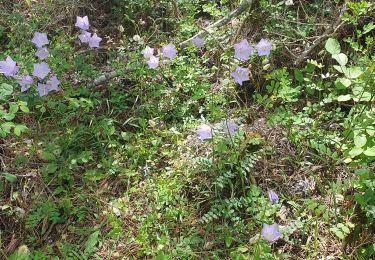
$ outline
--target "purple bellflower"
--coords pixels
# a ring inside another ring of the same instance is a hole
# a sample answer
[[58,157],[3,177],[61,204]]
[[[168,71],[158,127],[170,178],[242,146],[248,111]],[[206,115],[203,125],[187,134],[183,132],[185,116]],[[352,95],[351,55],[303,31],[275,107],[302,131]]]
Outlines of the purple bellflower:
[[102,40],[102,38],[98,37],[96,33],[95,32],[89,40],[89,42],[88,42],[90,47],[93,48],[99,48],[99,45]]
[[199,36],[195,37],[192,41],[192,42],[196,47],[201,48],[205,45],[205,40],[201,38]]
[[28,90],[28,89],[27,85],[33,85],[34,83],[34,82],[31,76],[27,75],[25,76],[23,76],[19,81],[19,83],[21,87],[21,92],[24,92]]
[[256,46],[257,51],[259,56],[267,56],[269,55],[272,48],[272,43],[269,41],[265,39],[261,39],[257,45]]
[[47,63],[43,62],[39,64],[34,64],[34,67],[33,76],[37,77],[42,80],[43,79],[49,74],[50,70],[50,69]]
[[47,84],[38,83],[37,90],[39,94],[41,97],[44,96],[48,95],[48,94],[50,90],[50,86]]
[[15,61],[10,57],[8,56],[4,61],[0,61],[0,73],[4,74],[5,76],[9,76],[13,77],[17,74],[18,70],[18,66],[17,66]]
[[49,43],[47,36],[47,35],[48,34],[44,33],[35,32],[32,41],[38,48],[40,48]]
[[51,91],[58,91],[58,86],[60,83],[60,82],[55,75],[49,78],[51,79],[48,82],[50,92]]
[[47,58],[48,56],[48,52],[49,54],[47,47],[39,47],[36,52],[35,55],[36,56],[41,60],[43,60]]
[[278,203],[279,199],[278,195],[272,190],[269,190],[268,192],[268,196],[271,203],[272,204]]
[[212,129],[209,125],[205,124],[201,124],[196,130],[196,132],[201,140],[212,139]]
[[159,58],[154,56],[151,56],[147,62],[148,66],[153,69],[156,69],[159,65]]
[[170,59],[174,59],[172,58],[177,55],[178,52],[175,47],[172,43],[168,43],[170,44],[165,45],[162,47],[162,51],[163,55]]
[[270,225],[266,224],[263,224],[263,227],[261,233],[264,239],[268,241],[274,241],[280,238],[282,234],[279,232],[278,228],[278,224],[275,223]]
[[249,57],[254,50],[251,46],[246,39],[245,39],[240,42],[236,44],[234,44],[235,53],[234,57],[240,60],[245,61],[249,59]]
[[80,35],[78,37],[82,44],[83,43],[89,43],[89,41],[91,38],[91,33],[86,31],[82,31]]
[[231,75],[235,80],[236,82],[242,86],[243,82],[249,80],[249,68],[237,67],[235,71],[231,73]]
[[223,123],[223,128],[225,133],[228,134],[232,137],[234,135],[235,131],[238,127],[238,125],[232,120],[224,120]]
[[76,22],[75,26],[83,30],[88,30],[90,25],[89,23],[88,16],[81,17],[77,16],[76,21]]
[[151,59],[149,58],[154,57],[154,48],[150,48],[149,46],[145,46],[147,47],[143,50],[142,50],[141,54],[142,53],[145,59]]

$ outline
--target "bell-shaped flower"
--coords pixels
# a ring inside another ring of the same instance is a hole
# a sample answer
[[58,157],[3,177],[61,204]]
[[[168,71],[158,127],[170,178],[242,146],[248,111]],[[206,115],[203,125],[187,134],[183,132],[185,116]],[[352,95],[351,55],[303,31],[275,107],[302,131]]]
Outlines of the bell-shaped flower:
[[201,48],[205,45],[205,40],[201,38],[199,36],[195,37],[192,41],[192,42],[196,47]]
[[89,41],[91,38],[91,33],[86,31],[82,31],[80,35],[78,37],[82,44],[83,43],[89,43]]
[[77,16],[76,18],[76,22],[75,26],[83,30],[88,30],[90,25],[89,22],[88,16],[81,17]]
[[172,43],[167,44],[162,47],[162,52],[164,56],[170,59],[174,59],[172,58],[177,55],[178,52],[175,47]]
[[272,190],[269,190],[268,192],[268,196],[271,203],[272,204],[278,203],[279,199],[278,195]]
[[245,39],[240,42],[236,44],[234,44],[235,53],[234,57],[240,60],[245,61],[249,59],[249,57],[254,50],[252,46],[250,45],[246,39]]
[[0,61],[0,73],[4,74],[5,76],[9,76],[13,77],[17,74],[18,70],[18,67],[16,63],[12,58],[8,56],[4,61]]
[[47,84],[38,83],[37,90],[39,94],[41,97],[44,96],[48,95],[48,94],[50,91],[50,86],[51,85]]
[[257,45],[256,46],[257,51],[259,56],[267,56],[269,55],[272,48],[272,43],[269,41],[265,39],[261,39]]
[[95,32],[89,40],[89,42],[88,42],[90,47],[93,48],[99,48],[99,45],[102,40],[102,38],[98,37],[96,33]]
[[25,76],[24,76],[20,79],[18,83],[20,84],[21,88],[21,92],[24,92],[28,90],[28,85],[30,86],[34,84],[34,82],[31,76],[27,75]]
[[49,54],[47,47],[42,47],[38,48],[35,54],[35,56],[36,56],[41,60],[43,60],[47,58],[48,56],[48,52]]
[[264,239],[268,241],[274,241],[280,238],[282,234],[279,232],[278,228],[278,224],[275,223],[270,225],[266,224],[263,224],[263,227],[261,233]]
[[58,86],[60,83],[60,82],[55,75],[49,78],[51,79],[48,82],[50,92],[51,91],[58,91]]
[[235,80],[236,82],[242,86],[243,82],[249,80],[249,68],[237,67],[235,71],[231,73],[231,75]]
[[159,58],[154,56],[151,56],[147,62],[148,66],[153,69],[157,68],[159,65]]
[[196,130],[196,134],[197,132],[198,136],[201,140],[212,139],[212,129],[209,125],[205,124],[201,124]]
[[235,131],[238,127],[238,125],[232,120],[225,120],[222,122],[223,126],[224,133],[228,134],[232,137],[234,135]]
[[47,36],[47,34],[45,33],[34,32],[34,36],[32,40],[33,43],[39,48],[40,48],[49,43]]
[[149,59],[154,56],[154,48],[150,48],[149,46],[145,46],[147,47],[143,50],[142,51],[141,53],[143,54],[144,58]]
[[33,76],[37,77],[42,80],[43,79],[49,74],[50,70],[50,69],[47,63],[43,62],[39,64],[34,64],[34,67]]

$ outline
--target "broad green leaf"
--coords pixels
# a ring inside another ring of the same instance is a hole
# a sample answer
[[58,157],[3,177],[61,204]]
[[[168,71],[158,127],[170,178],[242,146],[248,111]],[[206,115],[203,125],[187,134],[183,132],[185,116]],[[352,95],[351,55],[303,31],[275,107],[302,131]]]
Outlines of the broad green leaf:
[[11,104],[9,108],[9,111],[7,112],[14,114],[18,112],[19,108],[20,107],[16,104]]
[[364,149],[363,151],[363,148],[357,147],[355,147],[349,151],[349,155],[354,158],[355,157],[363,153]]
[[367,143],[367,139],[366,136],[362,135],[358,135],[354,137],[354,143],[356,147],[362,147]]
[[351,84],[351,81],[349,79],[345,78],[337,78],[335,82],[336,87],[339,89],[344,89],[348,88]]
[[337,54],[333,54],[332,56],[341,66],[345,66],[347,64],[348,60],[347,55],[344,54],[344,53],[341,53]]
[[23,105],[20,106],[21,111],[26,112],[24,113],[28,113],[30,111],[28,107]]
[[28,129],[26,126],[18,124],[18,126],[17,124],[14,128],[14,132],[16,136],[20,136],[21,134],[22,133],[27,131]]
[[0,86],[0,101],[1,99],[3,100],[8,96],[12,94],[13,92],[13,86],[10,85],[5,83],[2,83]]
[[326,43],[325,45],[325,49],[330,53],[333,55],[334,54],[339,54],[341,50],[339,42],[335,39],[331,38],[329,38]]
[[374,157],[375,155],[375,146],[374,146],[370,148],[367,148],[363,153],[367,156]]
[[361,68],[359,67],[349,67],[351,68],[347,68],[344,70],[345,76],[351,79],[354,79],[359,77],[363,72]]
[[337,65],[333,65],[333,66],[337,71],[341,73],[345,73],[346,69],[347,68]]
[[337,101],[342,102],[343,102],[347,101],[351,99],[351,95],[349,94],[345,95],[341,95],[337,97]]
[[2,172],[1,174],[0,172],[0,176],[2,176],[8,181],[12,183],[16,181],[17,180],[17,176],[6,172]]
[[15,126],[13,122],[4,122],[6,123],[2,123],[1,126],[2,130],[7,133],[10,133],[11,129],[11,128]]
[[14,119],[15,118],[15,114],[11,113],[7,113],[2,116],[5,120],[10,121]]

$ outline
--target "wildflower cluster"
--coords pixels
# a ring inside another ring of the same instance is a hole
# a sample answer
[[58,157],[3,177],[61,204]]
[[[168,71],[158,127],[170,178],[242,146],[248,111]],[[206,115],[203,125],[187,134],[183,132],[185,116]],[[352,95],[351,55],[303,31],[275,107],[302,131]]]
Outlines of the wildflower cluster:
[[[235,52],[234,57],[239,60],[242,61],[247,61],[250,57],[250,55],[254,53],[254,49],[249,43],[246,39],[244,39],[238,43],[234,44],[234,48]],[[249,69],[244,67],[237,66],[236,70],[231,73],[231,75],[238,84],[242,85],[244,81],[250,80],[249,79]],[[269,41],[265,39],[261,39],[255,47],[255,48],[257,52],[258,56],[267,56],[269,55],[272,48],[272,43]]]
[[93,34],[87,31],[88,30],[90,26],[88,18],[88,16],[81,17],[77,16],[75,26],[81,29],[81,33],[78,37],[82,44],[83,43],[88,43],[90,48],[99,48],[100,42],[103,40],[95,33],[93,33]]
[[221,134],[219,133],[229,134],[232,138],[235,132],[235,131],[239,126],[232,120],[224,120],[219,123],[213,126],[212,126],[205,124],[200,125],[196,130],[196,133],[201,140],[206,140],[211,139],[213,138],[213,134],[216,133]]
[[[149,67],[153,69],[155,69],[159,66],[160,60],[160,59],[159,55],[154,56],[154,48],[149,48],[151,47],[147,46],[146,47],[142,52],[143,55],[146,60]],[[163,46],[162,49],[162,55],[167,58],[167,59],[162,62],[166,64],[176,56],[178,52],[175,46],[171,43],[168,44]]]
[[0,61],[0,72],[6,76],[10,76],[17,80],[21,88],[21,92],[27,91],[29,87],[33,85],[34,81],[33,77],[40,81],[37,86],[37,90],[40,96],[46,96],[49,92],[58,90],[58,86],[60,82],[56,76],[57,75],[51,75],[49,79],[45,80],[51,71],[47,63],[43,61],[48,57],[48,50],[46,46],[49,42],[48,38],[46,33],[35,32],[32,40],[31,41],[37,48],[35,55],[37,57],[43,62],[39,63],[35,63],[33,66],[33,70],[32,77],[29,75],[22,75],[24,76],[17,75],[19,69],[16,63],[12,58],[8,56],[4,61]]

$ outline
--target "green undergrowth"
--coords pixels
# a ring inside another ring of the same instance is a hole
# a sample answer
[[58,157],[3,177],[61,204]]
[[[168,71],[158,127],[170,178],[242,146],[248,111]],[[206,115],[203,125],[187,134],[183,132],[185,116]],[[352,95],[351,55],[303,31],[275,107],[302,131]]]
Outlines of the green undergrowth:
[[[285,39],[308,38],[327,17],[336,12],[337,1],[319,1],[308,6],[302,4],[303,16],[297,6],[288,7],[284,1],[254,1],[255,14],[245,14],[231,24],[207,34],[207,47],[199,49],[191,45],[179,50],[179,55],[156,70],[148,69],[141,53],[144,47],[186,39],[199,29],[199,19],[217,20],[235,7],[228,0],[215,4],[208,1],[178,1],[180,9],[166,1],[120,1],[112,6],[110,12],[127,31],[108,35],[105,50],[86,50],[78,44],[70,25],[56,29],[51,15],[31,0],[22,5],[3,8],[4,18],[0,18],[1,60],[11,54],[25,71],[31,71],[36,58],[29,40],[36,29],[47,28],[51,40],[49,64],[62,81],[60,92],[41,98],[33,92],[21,94],[15,80],[0,76],[0,134],[1,138],[0,205],[0,255],[10,259],[327,259],[371,259],[374,255],[375,186],[374,165],[375,152],[374,67],[374,24],[369,20],[374,10],[370,2],[349,2],[343,20],[356,31],[346,37],[332,35],[325,40],[319,51],[300,66],[291,67],[281,47],[288,43]],[[258,34],[247,22],[253,18],[275,44],[270,57],[263,59],[252,57],[250,63],[243,63],[251,69],[251,79],[238,87],[230,78],[230,72],[238,63],[232,59],[233,48],[226,36],[246,38],[248,33]],[[262,224],[278,223],[282,237],[273,243],[261,237]],[[99,86],[88,87],[103,70],[124,69],[122,75]],[[201,141],[195,130],[203,124],[216,126],[212,139]],[[231,119],[239,126],[233,135],[220,131]],[[277,203],[271,203],[267,193],[271,189],[279,195]],[[70,1],[58,1],[57,7],[71,7]],[[286,18],[299,25],[294,29]],[[248,28],[241,35],[237,28]],[[316,12],[324,7],[320,17]],[[20,11],[30,11],[29,17]],[[136,23],[143,20],[143,27]]]

